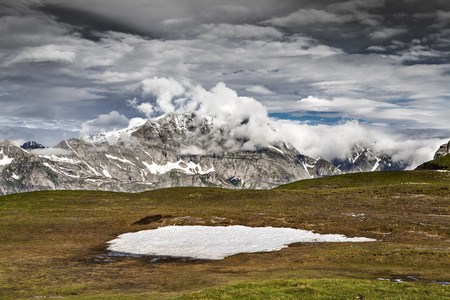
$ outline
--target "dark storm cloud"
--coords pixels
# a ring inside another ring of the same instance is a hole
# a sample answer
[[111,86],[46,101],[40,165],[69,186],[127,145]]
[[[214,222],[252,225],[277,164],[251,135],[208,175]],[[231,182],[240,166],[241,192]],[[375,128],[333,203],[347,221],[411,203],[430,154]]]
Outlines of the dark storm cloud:
[[87,26],[94,30],[105,31],[109,30],[161,37],[178,35],[180,31],[184,34],[188,35],[193,26],[210,23],[245,24],[255,24],[265,20],[274,15],[282,15],[290,12],[302,6],[308,6],[315,1],[273,0],[248,0],[244,1],[232,0],[227,1],[209,0],[179,0],[165,1],[161,0],[145,1],[139,1],[100,0],[90,1],[86,0],[72,1],[44,0],[40,9],[44,12],[48,13],[69,24],[80,26]]
[[43,12],[53,16],[58,20],[78,27],[78,29],[84,38],[92,39],[96,41],[99,41],[99,36],[91,31],[98,31],[102,32],[107,31],[113,31],[143,35],[151,35],[151,30],[149,29],[145,30],[141,28],[129,24],[130,22],[115,19],[107,15],[103,15],[99,13],[91,12],[75,7],[67,7],[57,4],[49,4],[38,8]]
[[449,2],[437,1],[413,1],[407,0],[401,1],[367,0],[352,0],[348,1],[335,1],[331,4],[319,6],[313,9],[302,8],[288,15],[269,19],[266,23],[285,28],[288,32],[306,34],[352,53],[360,52],[375,44],[387,45],[394,41],[410,41],[416,38],[420,39],[436,33],[436,26],[441,26],[446,23],[446,13],[450,8]]

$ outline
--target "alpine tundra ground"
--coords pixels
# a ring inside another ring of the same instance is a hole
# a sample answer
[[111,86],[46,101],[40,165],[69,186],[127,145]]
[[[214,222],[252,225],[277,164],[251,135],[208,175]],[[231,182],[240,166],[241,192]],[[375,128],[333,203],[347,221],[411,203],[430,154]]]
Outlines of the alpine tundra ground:
[[[321,299],[380,299],[443,299],[450,296],[450,288],[441,282],[450,282],[450,173],[433,171],[406,171],[351,174],[297,182],[271,190],[233,190],[206,188],[170,188],[135,194],[84,191],[49,191],[0,196],[0,297],[5,299],[58,297],[96,299],[112,298],[161,299],[181,298],[186,299],[289,299],[302,297]],[[294,244],[280,251],[267,253],[239,254],[217,261],[199,260],[161,259],[143,257],[110,256],[105,243],[123,233],[154,228],[170,224],[233,225],[287,227],[311,230],[320,233],[334,233],[375,238],[378,242],[362,243],[330,243]]]

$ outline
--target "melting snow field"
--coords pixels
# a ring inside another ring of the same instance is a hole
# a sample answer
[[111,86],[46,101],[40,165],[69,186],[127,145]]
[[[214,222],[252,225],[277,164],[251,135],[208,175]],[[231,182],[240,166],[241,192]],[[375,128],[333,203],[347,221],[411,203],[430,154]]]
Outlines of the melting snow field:
[[289,244],[301,242],[305,243],[320,242],[364,242],[377,241],[374,239],[359,237],[350,238],[339,234],[320,234],[310,231],[288,228],[229,226],[169,226],[151,230],[147,230],[119,235],[116,239],[108,242],[110,251],[133,255],[165,256],[172,257],[219,260],[235,254],[277,251],[286,248]]

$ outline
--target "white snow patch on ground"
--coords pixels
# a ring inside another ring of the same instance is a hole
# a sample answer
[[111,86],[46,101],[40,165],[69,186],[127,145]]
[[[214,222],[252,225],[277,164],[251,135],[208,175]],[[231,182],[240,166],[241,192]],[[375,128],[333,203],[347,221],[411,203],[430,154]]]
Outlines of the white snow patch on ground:
[[350,238],[339,234],[320,234],[310,231],[288,228],[229,226],[168,226],[152,230],[147,230],[119,235],[116,239],[108,242],[110,251],[135,255],[163,256],[218,260],[240,253],[251,253],[276,251],[286,248],[289,244],[301,242],[305,243],[318,242],[364,242],[377,241],[374,239],[359,237]]

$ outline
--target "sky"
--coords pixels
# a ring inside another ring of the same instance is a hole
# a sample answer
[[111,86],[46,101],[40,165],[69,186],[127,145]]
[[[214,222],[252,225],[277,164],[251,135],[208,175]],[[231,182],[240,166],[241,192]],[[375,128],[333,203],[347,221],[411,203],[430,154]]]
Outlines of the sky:
[[[253,130],[268,120],[279,134],[304,154],[328,159],[345,155],[353,143],[363,143],[379,150],[384,149],[400,160],[407,160],[412,166],[430,158],[439,145],[450,138],[450,2],[446,0],[219,0],[0,0],[0,140],[9,139],[19,143],[32,140],[52,147],[62,140],[126,127],[137,120],[156,117],[164,114],[197,111],[230,121],[247,114],[257,121]],[[264,139],[265,131],[255,137]]]

